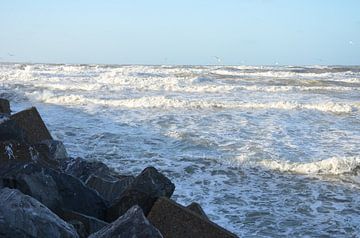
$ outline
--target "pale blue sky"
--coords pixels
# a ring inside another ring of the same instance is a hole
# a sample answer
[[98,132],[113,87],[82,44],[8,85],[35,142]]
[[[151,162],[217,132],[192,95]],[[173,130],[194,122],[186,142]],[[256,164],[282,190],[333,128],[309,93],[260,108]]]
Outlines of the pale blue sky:
[[214,56],[222,58],[221,64],[239,65],[245,64],[260,65],[279,64],[292,65],[315,64],[360,64],[360,0],[202,0],[126,0],[122,1],[98,0],[45,0],[0,0],[0,61],[60,63],[163,64],[219,64]]

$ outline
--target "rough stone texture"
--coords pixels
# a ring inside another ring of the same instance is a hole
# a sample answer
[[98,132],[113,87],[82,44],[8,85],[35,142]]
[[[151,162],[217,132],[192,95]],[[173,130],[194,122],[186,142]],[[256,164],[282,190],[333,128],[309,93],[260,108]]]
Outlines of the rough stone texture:
[[112,181],[113,177],[117,177],[122,178],[122,176],[120,176],[106,165],[104,163],[96,161],[88,161],[81,158],[70,158],[70,159],[66,161],[62,164],[62,168],[64,172],[78,178],[84,182],[92,175],[96,175],[104,179],[108,179]]
[[0,186],[13,188],[17,188],[22,192],[35,198],[41,202],[58,215],[62,209],[71,210],[101,219],[104,219],[106,207],[105,203],[101,197],[97,193],[97,192],[87,187],[80,181],[76,178],[66,174],[39,165],[35,163],[22,164],[20,163],[16,163],[0,169]]
[[[86,238],[89,234],[90,234],[94,233],[98,231],[109,224],[105,222],[94,217],[92,217],[76,212],[68,210],[65,210],[61,212],[60,217],[64,220],[70,223],[75,224],[81,223],[84,229],[85,230],[80,232],[85,235]],[[80,227],[74,227],[80,230],[83,229]],[[79,234],[80,236],[85,236],[83,235]]]
[[63,161],[64,160],[68,158],[68,155],[66,149],[64,145],[61,141],[53,140],[44,140],[39,143],[35,144],[34,147],[39,153],[42,156],[47,160]]
[[38,160],[37,159],[37,152],[30,146],[26,144],[20,143],[16,141],[11,140],[9,141],[0,141],[0,163],[15,161],[29,162]]
[[152,224],[159,229],[162,234],[165,238],[181,238],[185,237],[208,238],[232,238],[237,236],[233,234],[214,223],[210,221],[182,206],[169,199],[162,197],[156,201],[147,217]]
[[186,207],[187,208],[193,212],[194,212],[206,219],[208,219],[207,215],[206,214],[199,203],[193,202],[191,204]]
[[96,190],[104,199],[110,203],[111,203],[121,195],[129,186],[134,180],[134,176],[128,176],[121,179],[115,177],[111,180],[102,178],[96,175],[91,175],[86,181],[85,183],[87,186],[92,188]]
[[4,188],[0,190],[0,237],[5,238],[20,238],[29,237],[33,238],[37,237],[46,238],[74,238],[79,237],[73,227],[62,220],[42,204],[35,199],[29,196],[22,194],[19,190]]
[[89,238],[120,238],[124,237],[141,238],[161,238],[162,236],[160,232],[147,220],[139,206],[133,206],[122,216],[112,223],[106,226],[99,231],[89,236]]
[[35,144],[40,142],[44,140],[48,140],[52,139],[51,135],[48,130],[40,115],[35,107],[26,110],[24,110],[15,114],[11,115],[11,120],[15,121],[18,126],[22,128],[26,132],[29,144]]
[[80,238],[86,238],[88,237],[88,233],[86,232],[85,227],[83,223],[77,220],[71,220],[66,222],[68,222],[68,224],[72,225],[75,229],[77,233]]
[[10,104],[8,100],[6,99],[0,98],[0,114],[5,114],[10,115],[11,111],[10,108]]
[[27,140],[26,135],[24,130],[19,127],[15,121],[9,119],[0,123],[0,141],[4,141],[13,140],[22,143],[27,143]]
[[128,189],[125,190],[118,199],[116,199],[107,211],[107,215],[106,219],[110,222],[116,219],[127,211],[131,207],[135,205],[139,205],[142,209],[145,215],[147,215],[157,198],[163,196],[170,198],[176,186],[167,178],[163,174],[159,173],[156,169],[152,167],[148,167],[142,171],[140,175],[138,175]]

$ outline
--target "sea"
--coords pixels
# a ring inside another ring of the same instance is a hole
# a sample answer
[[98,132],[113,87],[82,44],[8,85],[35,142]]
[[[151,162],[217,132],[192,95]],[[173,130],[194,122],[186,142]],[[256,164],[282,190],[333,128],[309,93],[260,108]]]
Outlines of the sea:
[[122,174],[136,175],[148,166],[154,166],[173,181],[176,186],[172,199],[185,206],[193,202],[199,202],[211,220],[241,237],[360,237],[360,66],[182,66],[160,65],[89,65],[0,63],[0,97],[10,99],[14,113],[32,106],[37,107],[42,117],[55,139],[63,141],[70,156],[102,161]]

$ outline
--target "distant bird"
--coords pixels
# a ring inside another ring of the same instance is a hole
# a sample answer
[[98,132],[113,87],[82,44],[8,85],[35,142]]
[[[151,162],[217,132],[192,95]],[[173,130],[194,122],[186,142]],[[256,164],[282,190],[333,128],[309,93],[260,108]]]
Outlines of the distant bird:
[[13,57],[14,55],[10,53],[8,53],[8,56]]
[[349,43],[351,45],[355,44],[354,43],[354,42],[350,40]]
[[222,59],[221,58],[217,56],[213,56],[219,64],[220,63],[222,62]]

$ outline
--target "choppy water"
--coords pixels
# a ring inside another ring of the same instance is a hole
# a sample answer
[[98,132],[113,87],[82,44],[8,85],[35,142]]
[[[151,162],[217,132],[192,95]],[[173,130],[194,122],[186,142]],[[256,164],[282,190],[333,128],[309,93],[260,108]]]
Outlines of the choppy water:
[[0,95],[12,100],[15,112],[31,105],[37,106],[54,137],[65,142],[69,154],[103,161],[123,173],[130,174],[138,173],[146,166],[153,165],[170,177],[176,185],[174,199],[185,205],[193,201],[199,201],[212,220],[239,235],[250,237],[275,237],[280,236],[305,237],[358,237],[360,229],[360,67],[261,67],[239,66],[226,67],[212,66],[132,66],[66,65],[44,65],[0,64]]

